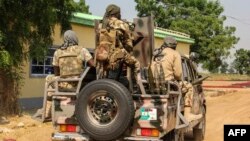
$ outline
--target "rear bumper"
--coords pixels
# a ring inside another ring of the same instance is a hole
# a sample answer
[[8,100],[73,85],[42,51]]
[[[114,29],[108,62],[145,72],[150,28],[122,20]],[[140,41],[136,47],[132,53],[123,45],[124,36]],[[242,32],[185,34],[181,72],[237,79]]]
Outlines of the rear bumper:
[[65,133],[53,133],[52,136],[52,141],[68,141],[72,140],[79,141],[89,141],[89,136],[85,135],[87,134],[72,133],[68,132],[63,132]]
[[123,139],[127,140],[136,141],[164,141],[162,139],[151,137],[126,137]]

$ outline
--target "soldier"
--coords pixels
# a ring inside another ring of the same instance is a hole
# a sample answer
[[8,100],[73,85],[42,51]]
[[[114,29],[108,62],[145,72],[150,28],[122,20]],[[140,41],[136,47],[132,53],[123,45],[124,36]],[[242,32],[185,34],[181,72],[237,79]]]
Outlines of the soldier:
[[164,76],[164,80],[167,81],[174,80],[181,81],[182,79],[182,73],[181,58],[180,54],[176,50],[177,43],[175,39],[172,37],[168,36],[164,38],[164,41],[160,48],[156,49],[153,54],[154,58],[154,61],[160,61],[163,69]]
[[[64,44],[59,48],[55,51],[52,64],[54,67],[54,74],[56,75],[48,75],[46,78],[46,83],[48,83],[53,80],[54,80],[59,77],[63,78],[67,78],[72,77],[70,78],[78,77],[83,71],[83,63],[84,61],[88,62],[90,66],[94,66],[94,62],[91,55],[88,50],[78,45],[78,39],[74,31],[70,30],[69,30],[64,33]],[[46,108],[45,115],[45,119],[49,119],[51,116],[51,104],[53,92],[48,92],[47,97]],[[60,89],[70,89],[76,87],[77,83],[73,82],[62,82],[58,85]],[[48,87],[53,88],[54,88],[53,83]]]
[[137,82],[139,76],[138,74],[140,71],[140,64],[138,60],[131,54],[133,50],[133,45],[132,43],[133,39],[131,31],[130,31],[128,23],[121,20],[120,8],[114,4],[110,4],[106,9],[105,15],[104,15],[102,24],[102,28],[104,28],[108,30],[108,31],[113,30],[115,30],[116,36],[114,48],[110,50],[112,50],[109,54],[109,58],[108,60],[110,68],[113,69],[117,68],[121,61],[122,61],[127,65],[133,69],[135,78]]
[[161,63],[162,68],[164,75],[164,81],[177,81],[180,83],[180,87],[182,87],[182,91],[186,91],[184,92],[185,96],[184,98],[185,100],[185,109],[184,113],[187,120],[190,121],[195,120],[201,118],[202,115],[201,114],[197,115],[192,114],[191,111],[191,107],[192,105],[190,104],[192,99],[193,89],[192,91],[192,86],[191,84],[186,82],[182,82],[182,73],[181,56],[178,51],[176,51],[177,42],[176,41],[173,37],[168,36],[164,38],[164,40],[163,45],[158,49],[155,50],[153,55],[155,58],[154,62],[155,61],[157,61]]

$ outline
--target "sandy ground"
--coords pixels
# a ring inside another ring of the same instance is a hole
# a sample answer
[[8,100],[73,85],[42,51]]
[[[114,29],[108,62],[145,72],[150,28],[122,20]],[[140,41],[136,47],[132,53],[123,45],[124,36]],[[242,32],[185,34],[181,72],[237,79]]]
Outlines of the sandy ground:
[[[223,124],[250,124],[250,90],[244,90],[242,91],[232,92],[228,94],[224,94],[219,96],[214,96],[212,97],[208,95],[206,99],[207,99],[207,121],[206,130],[205,141],[223,141]],[[54,130],[50,122],[43,124],[39,122],[34,120],[27,114],[23,115],[25,116],[19,117],[15,117],[9,118],[10,123],[6,125],[0,125],[0,141],[4,141],[4,139],[14,139],[17,141],[50,141],[51,134]]]
[[[23,115],[25,116],[19,117],[12,117],[7,120],[10,120],[10,123],[6,125],[0,125],[0,141],[9,141],[5,139],[14,139],[17,141],[50,141],[51,134],[54,130],[52,127],[52,126],[51,122],[47,123],[42,123],[38,121],[34,120],[27,114]],[[1,134],[1,129],[3,130]]]
[[232,93],[216,97],[207,97],[207,121],[206,128],[205,141],[223,141],[223,125],[228,124],[246,124],[250,125],[250,89],[249,91],[243,90],[245,91],[239,91],[235,93]]

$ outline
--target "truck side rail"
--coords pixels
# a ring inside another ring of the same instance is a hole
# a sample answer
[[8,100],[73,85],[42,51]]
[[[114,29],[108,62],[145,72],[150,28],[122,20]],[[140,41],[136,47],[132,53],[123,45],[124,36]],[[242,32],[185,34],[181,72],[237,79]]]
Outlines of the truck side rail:
[[[175,129],[179,129],[184,128],[189,126],[189,124],[187,120],[186,120],[184,116],[181,112],[181,104],[182,94],[181,89],[178,83],[179,82],[169,81],[167,82],[169,83],[168,86],[169,93],[174,93],[176,94],[177,92],[178,96],[178,99],[176,116],[177,118],[176,125]],[[176,91],[170,91],[170,84],[173,85],[175,85],[177,89]]]
[[[42,112],[41,122],[45,122],[45,113],[46,109],[47,95],[48,92],[53,92],[55,93],[51,96],[75,96],[79,93],[82,83],[83,80],[87,74],[90,69],[90,67],[86,67],[84,70],[84,71],[79,78],[60,78],[60,77],[45,84],[44,93],[43,105]],[[77,87],[75,91],[63,92],[59,91],[59,87],[58,86],[60,82],[78,82]],[[48,88],[49,86],[50,85],[54,83],[55,84],[55,88]]]
[[[83,72],[79,78],[60,78],[56,81],[55,92],[53,95],[53,96],[62,95],[68,96],[69,95],[77,95],[79,93],[82,83],[83,80],[87,74],[90,69],[90,67],[87,67],[84,72]],[[75,92],[60,92],[58,86],[58,84],[61,82],[78,82],[77,87]]]

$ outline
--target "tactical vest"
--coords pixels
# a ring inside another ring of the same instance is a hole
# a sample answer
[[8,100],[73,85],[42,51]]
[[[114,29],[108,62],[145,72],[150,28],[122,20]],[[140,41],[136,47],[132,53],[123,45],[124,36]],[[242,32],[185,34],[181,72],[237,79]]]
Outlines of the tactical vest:
[[76,46],[72,50],[66,49],[61,49],[60,52],[59,57],[59,61],[60,75],[61,77],[72,76],[79,76],[83,71],[83,61],[78,57],[79,53],[80,51],[81,53],[81,48]]

